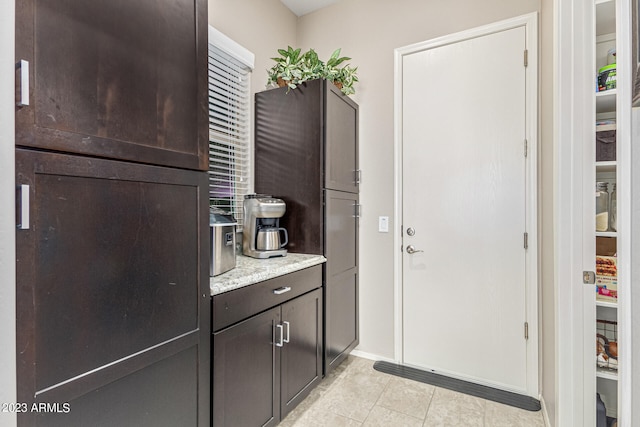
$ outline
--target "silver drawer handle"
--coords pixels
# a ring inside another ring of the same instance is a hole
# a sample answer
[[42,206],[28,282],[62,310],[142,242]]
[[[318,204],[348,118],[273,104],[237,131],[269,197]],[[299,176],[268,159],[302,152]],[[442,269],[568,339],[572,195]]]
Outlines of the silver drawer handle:
[[20,85],[20,98],[18,102],[18,106],[29,106],[29,62],[25,60],[19,60],[21,61],[17,64],[17,68],[20,68],[20,76],[21,80]]
[[[276,335],[280,337],[276,339],[278,340],[275,345],[278,347],[283,347],[283,327],[281,324],[277,324],[279,325],[276,325]],[[279,332],[279,336],[278,334],[278,330]]]
[[30,228],[30,186],[22,184],[18,188],[19,195],[18,198],[20,205],[19,212],[20,210],[18,229],[25,230]]
[[286,328],[285,331],[286,337],[283,339],[284,343],[289,343],[290,341],[290,324],[288,321],[284,321],[283,323]]
[[291,287],[285,286],[287,287],[283,287],[273,290],[273,293],[276,295],[280,295],[285,293],[291,291]]

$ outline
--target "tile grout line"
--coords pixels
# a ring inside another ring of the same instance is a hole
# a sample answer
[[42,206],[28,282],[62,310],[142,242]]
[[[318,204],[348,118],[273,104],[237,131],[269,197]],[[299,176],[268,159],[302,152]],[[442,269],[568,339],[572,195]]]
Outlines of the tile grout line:
[[[378,405],[378,403],[391,383],[390,379],[385,385],[385,386],[380,394],[374,403],[367,416],[362,424],[363,426],[371,414],[372,410]],[[370,368],[373,370],[373,367]]]
[[423,426],[424,426],[427,420],[429,413],[430,410],[433,403],[434,397],[437,390],[437,386],[433,386],[433,390],[431,394],[425,415],[423,419]]

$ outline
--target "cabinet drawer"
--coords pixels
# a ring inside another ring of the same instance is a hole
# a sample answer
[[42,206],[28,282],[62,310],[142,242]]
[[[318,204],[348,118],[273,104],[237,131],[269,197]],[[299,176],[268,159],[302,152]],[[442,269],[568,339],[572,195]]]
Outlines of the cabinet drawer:
[[260,312],[280,304],[321,286],[322,282],[322,266],[319,265],[271,279],[235,290],[213,296],[212,330],[217,331]]

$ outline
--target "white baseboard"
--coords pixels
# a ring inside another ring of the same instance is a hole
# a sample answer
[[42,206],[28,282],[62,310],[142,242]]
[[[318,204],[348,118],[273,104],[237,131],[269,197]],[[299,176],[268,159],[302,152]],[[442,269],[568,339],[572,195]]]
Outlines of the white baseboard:
[[542,395],[539,395],[539,400],[541,404],[541,409],[544,421],[546,427],[551,427],[552,425],[550,422],[546,406],[544,399]]
[[357,350],[352,350],[350,354],[354,356],[364,358],[369,360],[378,361],[384,361],[392,363],[397,363],[397,361],[391,358],[389,358],[381,356],[371,353],[361,351],[356,349]]

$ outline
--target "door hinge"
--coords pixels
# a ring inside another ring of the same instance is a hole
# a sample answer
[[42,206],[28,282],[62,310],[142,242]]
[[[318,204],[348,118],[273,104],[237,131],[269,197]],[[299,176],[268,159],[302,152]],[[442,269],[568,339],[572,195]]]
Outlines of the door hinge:
[[528,65],[528,51],[526,48],[524,51],[524,67],[527,67]]
[[524,325],[524,337],[527,341],[529,337],[528,325],[528,322],[525,322]]
[[524,234],[524,249],[528,249],[528,234],[526,231]]
[[528,155],[528,141],[526,138],[524,141],[524,157],[526,158]]

